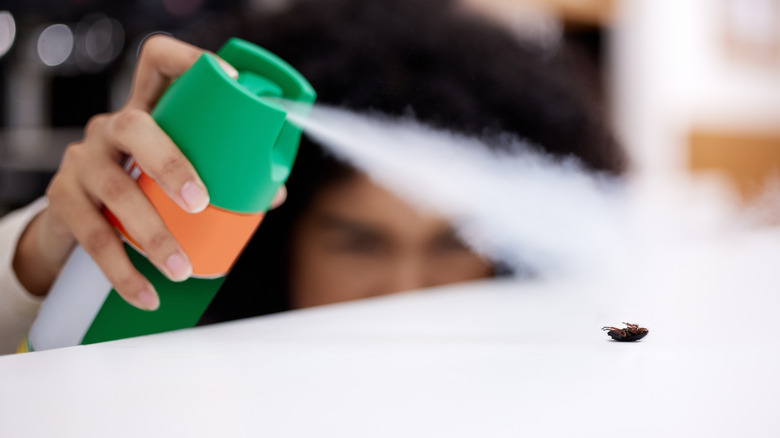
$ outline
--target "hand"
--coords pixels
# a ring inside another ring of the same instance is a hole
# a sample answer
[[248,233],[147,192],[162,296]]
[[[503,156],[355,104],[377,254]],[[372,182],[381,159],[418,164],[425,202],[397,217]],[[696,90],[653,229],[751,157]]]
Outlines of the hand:
[[[141,309],[154,310],[159,306],[159,297],[151,284],[134,267],[125,253],[121,239],[100,212],[104,205],[121,221],[127,231],[144,249],[150,261],[171,280],[182,281],[190,277],[192,270],[190,261],[134,180],[125,172],[121,164],[125,157],[132,155],[144,171],[160,185],[170,198],[186,211],[196,213],[205,209],[209,202],[207,190],[190,163],[151,117],[150,112],[159,98],[173,80],[189,68],[204,51],[165,35],[155,35],[146,40],[139,57],[130,98],[122,109],[114,113],[95,116],[87,124],[83,139],[68,146],[58,170],[47,189],[48,207],[30,223],[20,240],[14,260],[14,268],[21,283],[33,294],[45,296],[76,242],[80,243],[95,261],[120,295],[131,304]],[[219,59],[225,70],[233,77],[237,77],[236,69]],[[286,192],[282,188],[274,201],[275,206],[282,203]]]

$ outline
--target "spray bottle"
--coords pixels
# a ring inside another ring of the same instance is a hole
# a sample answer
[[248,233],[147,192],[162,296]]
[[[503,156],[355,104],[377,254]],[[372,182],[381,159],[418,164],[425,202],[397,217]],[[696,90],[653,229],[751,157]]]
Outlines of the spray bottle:
[[286,181],[296,155],[301,134],[300,129],[288,122],[284,108],[266,97],[287,99],[311,105],[316,96],[312,87],[295,69],[273,54],[248,42],[233,38],[216,53],[239,71],[237,80],[232,79],[218,64],[213,56],[205,54],[169,87],[152,112],[152,117],[191,162],[209,191],[210,205],[201,213],[191,214],[181,210],[131,158],[125,165],[192,262],[194,276],[183,282],[171,282],[148,261],[142,248],[127,234],[119,221],[107,210],[106,215],[122,236],[126,252],[135,266],[153,285],[160,297],[160,307],[152,312],[137,309],[121,298],[82,247],[76,248],[53,285],[27,337],[19,347],[19,351],[40,350],[106,341],[190,327],[195,325],[217,292],[232,265],[262,219],[280,185]]

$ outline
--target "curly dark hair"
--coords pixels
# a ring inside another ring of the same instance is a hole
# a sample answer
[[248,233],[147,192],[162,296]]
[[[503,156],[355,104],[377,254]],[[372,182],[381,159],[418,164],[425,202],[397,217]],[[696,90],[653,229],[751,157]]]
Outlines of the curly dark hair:
[[[448,0],[298,0],[282,11],[233,17],[199,30],[209,41],[193,41],[200,45],[215,49],[213,42],[236,36],[261,45],[289,62],[309,80],[318,94],[318,101],[360,111],[368,110],[395,116],[411,117],[433,126],[483,138],[508,133],[527,140],[544,152],[561,157],[575,157],[588,169],[613,174],[621,173],[625,158],[613,139],[589,73],[589,68],[563,46],[548,50],[526,43],[484,18],[469,15]],[[286,204],[268,214],[230,274],[201,322],[221,321],[270,313],[288,309],[286,269],[290,231],[312,198],[324,185],[350,175],[354,170],[336,161],[304,135],[296,163],[287,185],[289,194]]]

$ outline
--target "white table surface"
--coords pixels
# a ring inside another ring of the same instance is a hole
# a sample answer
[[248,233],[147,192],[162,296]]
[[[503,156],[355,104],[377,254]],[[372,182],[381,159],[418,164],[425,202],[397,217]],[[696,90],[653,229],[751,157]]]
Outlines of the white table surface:
[[[767,302],[746,303],[744,309],[722,300],[708,306],[687,288],[652,299],[639,287],[629,300],[623,291],[598,294],[603,288],[575,282],[544,283],[505,281],[475,283],[409,293],[164,334],[87,346],[0,357],[0,437],[268,436],[273,437],[547,437],[695,437],[780,436],[780,359],[776,332],[763,332],[773,321],[757,328],[731,325],[774,313]],[[600,328],[633,318],[651,331],[640,343],[613,343]],[[744,318],[717,314],[725,308]]]

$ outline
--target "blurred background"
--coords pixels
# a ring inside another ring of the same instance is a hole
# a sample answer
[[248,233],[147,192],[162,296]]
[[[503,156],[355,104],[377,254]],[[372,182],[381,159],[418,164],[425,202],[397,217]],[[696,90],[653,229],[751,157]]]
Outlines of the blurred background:
[[[564,44],[573,46],[596,64],[615,130],[633,160],[637,180],[672,186],[688,175],[704,173],[721,177],[746,199],[756,195],[765,179],[775,173],[780,162],[780,0],[474,0],[460,0],[471,13],[488,15],[520,37],[535,40],[546,50],[555,50]],[[116,2],[105,0],[1,0],[0,5],[0,215],[40,197],[58,164],[63,148],[81,136],[81,128],[92,115],[119,108],[127,96],[138,47],[150,33],[165,32],[187,39],[187,33],[225,13],[284,7],[286,0],[139,0]]]
[[147,35],[157,32],[173,33],[194,20],[209,20],[208,16],[247,6],[247,1],[231,0],[139,0],[118,2],[105,0],[1,0],[0,5],[0,214],[25,204],[41,195],[58,164],[63,149],[71,142],[80,138],[82,128],[92,115],[116,109],[122,105],[128,94],[138,47]]

